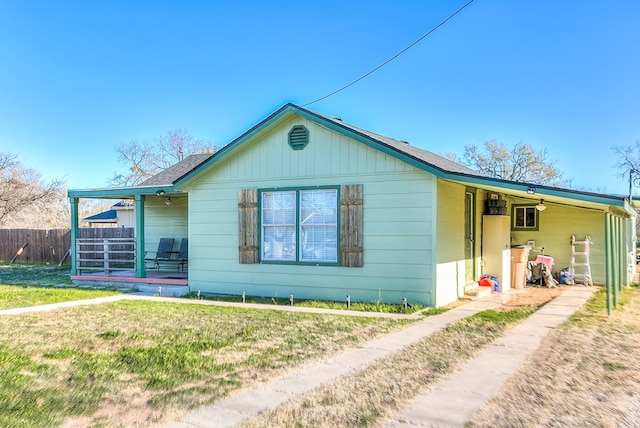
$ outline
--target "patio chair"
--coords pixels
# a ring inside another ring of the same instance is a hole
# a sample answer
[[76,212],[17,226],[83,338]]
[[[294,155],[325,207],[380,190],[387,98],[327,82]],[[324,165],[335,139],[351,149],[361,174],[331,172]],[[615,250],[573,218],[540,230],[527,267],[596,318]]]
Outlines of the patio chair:
[[156,255],[153,257],[147,257],[147,253],[145,253],[145,262],[153,262],[153,268],[160,270],[160,263],[165,262],[175,261],[175,258],[173,258],[173,247],[175,242],[175,238],[161,238],[156,252],[148,252]]
[[177,259],[178,263],[178,270],[179,272],[181,268],[182,269],[183,273],[188,262],[188,238],[182,238],[181,241]]

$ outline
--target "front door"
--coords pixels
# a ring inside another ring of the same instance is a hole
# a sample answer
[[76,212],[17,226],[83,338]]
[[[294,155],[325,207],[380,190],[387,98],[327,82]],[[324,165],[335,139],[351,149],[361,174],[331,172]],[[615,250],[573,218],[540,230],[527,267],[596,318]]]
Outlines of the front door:
[[465,235],[464,239],[465,253],[465,280],[467,284],[471,283],[476,281],[475,276],[475,222],[474,224],[475,216],[475,194],[470,191],[465,191]]

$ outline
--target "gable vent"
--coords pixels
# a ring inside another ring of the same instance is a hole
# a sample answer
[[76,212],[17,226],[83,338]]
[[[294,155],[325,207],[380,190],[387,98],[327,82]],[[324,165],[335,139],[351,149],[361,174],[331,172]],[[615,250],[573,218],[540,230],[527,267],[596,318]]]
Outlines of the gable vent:
[[302,150],[308,144],[309,140],[309,131],[305,127],[301,125],[297,125],[292,128],[289,133],[289,144],[293,150]]

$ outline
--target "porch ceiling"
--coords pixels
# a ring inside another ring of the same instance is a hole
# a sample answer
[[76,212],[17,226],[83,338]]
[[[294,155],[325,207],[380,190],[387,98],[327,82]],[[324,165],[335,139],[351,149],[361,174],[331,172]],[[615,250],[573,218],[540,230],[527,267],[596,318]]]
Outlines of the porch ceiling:
[[485,182],[479,183],[475,180],[464,183],[486,191],[493,192],[530,201],[532,203],[536,203],[543,199],[545,203],[598,210],[604,212],[614,210],[627,216],[634,216],[635,214],[624,196],[609,195],[566,189],[544,186],[538,186],[531,184],[524,183],[508,182],[510,186],[503,186],[501,181],[495,184]]

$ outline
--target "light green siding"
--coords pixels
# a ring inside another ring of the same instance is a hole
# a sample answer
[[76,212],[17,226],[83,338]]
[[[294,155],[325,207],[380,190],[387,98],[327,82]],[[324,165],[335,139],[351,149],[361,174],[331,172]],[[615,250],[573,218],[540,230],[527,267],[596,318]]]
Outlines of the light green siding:
[[[539,231],[512,231],[511,234],[514,244],[525,244],[530,240],[535,240],[536,247],[544,247],[545,254],[554,258],[554,272],[559,271],[569,266],[571,255],[571,247],[570,242],[571,236],[575,235],[577,240],[584,240],[585,235],[590,235],[593,243],[590,248],[590,262],[593,281],[597,283],[606,283],[606,259],[605,230],[604,226],[605,212],[596,210],[572,207],[547,203],[547,209],[539,213]],[[532,261],[540,252],[533,251],[529,254]],[[578,247],[578,252],[583,247]]]
[[188,236],[188,220],[187,211],[188,201],[187,197],[172,197],[172,204],[169,206],[165,204],[167,197],[160,197],[150,196],[145,199],[145,251],[156,252],[160,238],[173,238],[177,241],[174,248],[177,252],[180,240]]
[[437,229],[435,248],[436,254],[436,275],[437,305],[442,305],[457,300],[459,296],[464,295],[465,279],[465,256],[464,252],[465,208],[464,204],[465,196],[465,186],[459,184],[438,180]]
[[[189,235],[190,239],[189,284],[193,291],[239,294],[243,292],[263,296],[288,296],[293,293],[296,297],[344,300],[348,293],[353,301],[380,301],[400,303],[403,296],[410,301],[431,305],[435,304],[433,261],[434,256],[433,215],[435,200],[435,178],[430,174],[298,116],[288,116],[270,128],[271,132],[259,135],[248,141],[233,155],[219,162],[199,176],[189,187]],[[238,260],[238,193],[239,189],[315,186],[335,186],[345,184],[362,184],[364,196],[363,214],[364,268],[279,264],[240,264]],[[309,131],[309,143],[304,150],[295,151],[287,144],[288,133],[293,125],[304,125]]]

